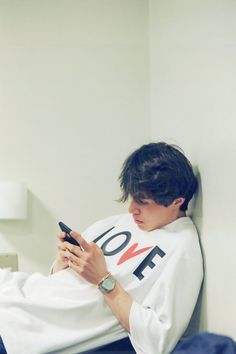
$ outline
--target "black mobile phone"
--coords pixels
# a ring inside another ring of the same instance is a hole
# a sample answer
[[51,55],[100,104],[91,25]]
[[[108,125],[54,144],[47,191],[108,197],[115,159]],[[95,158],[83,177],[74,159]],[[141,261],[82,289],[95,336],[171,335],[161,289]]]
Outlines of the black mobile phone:
[[61,230],[66,233],[65,241],[66,241],[72,244],[80,247],[80,245],[70,234],[70,233],[72,230],[66,225],[62,222],[60,221],[58,224]]

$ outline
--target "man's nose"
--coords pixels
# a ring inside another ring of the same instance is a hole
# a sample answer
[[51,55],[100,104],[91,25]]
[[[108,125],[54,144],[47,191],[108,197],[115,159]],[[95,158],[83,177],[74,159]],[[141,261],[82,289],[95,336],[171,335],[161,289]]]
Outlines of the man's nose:
[[140,212],[140,210],[137,203],[136,203],[132,198],[129,205],[129,213],[136,215],[138,215]]

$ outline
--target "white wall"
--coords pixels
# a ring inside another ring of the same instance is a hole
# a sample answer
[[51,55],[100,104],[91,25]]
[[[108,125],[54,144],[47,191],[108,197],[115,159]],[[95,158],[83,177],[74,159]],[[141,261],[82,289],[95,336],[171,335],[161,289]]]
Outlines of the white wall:
[[58,231],[57,221],[61,219],[72,227],[81,231],[93,221],[126,210],[114,200],[119,197],[119,187],[117,179],[123,159],[135,148],[149,139],[149,118],[148,21],[148,7],[146,1],[138,0],[34,0],[8,1],[0,0],[0,155],[1,159],[0,180],[20,180],[27,184],[29,191],[29,217],[27,221],[0,221],[0,252],[18,252],[20,270],[46,272],[55,255],[55,238]]
[[[149,114],[149,74],[151,99],[151,136],[153,140],[167,140],[181,145],[200,173],[200,190],[196,206],[195,217],[201,236],[206,262],[206,278],[203,301],[202,328],[236,337],[235,302],[235,269],[236,229],[234,201],[236,197],[234,185],[236,178],[235,158],[236,154],[235,134],[236,50],[236,2],[232,0],[177,1],[163,0],[62,0],[8,1],[0,0],[0,153],[1,158],[0,179],[24,180],[29,188],[29,217],[27,221],[0,221],[0,252],[18,251],[21,271],[46,271],[55,253],[55,235],[57,231],[57,222],[60,218],[77,230],[81,230],[96,219],[125,210],[114,201],[119,195],[117,179],[123,160],[127,154],[139,145],[149,140],[150,135]],[[149,68],[149,47],[150,51],[150,73]]]
[[174,1],[166,0],[150,0],[151,94],[151,116],[152,138],[165,140],[179,144],[198,168],[201,180],[201,188],[198,199],[195,219],[198,225],[204,250],[206,267],[206,277],[203,302],[202,329],[230,335],[236,338],[236,315],[235,310],[236,288],[236,259],[235,255],[236,245],[236,210],[235,206],[236,194],[235,184],[236,178],[236,144],[235,140],[236,122],[236,102],[235,98],[236,82],[236,2],[229,0]]

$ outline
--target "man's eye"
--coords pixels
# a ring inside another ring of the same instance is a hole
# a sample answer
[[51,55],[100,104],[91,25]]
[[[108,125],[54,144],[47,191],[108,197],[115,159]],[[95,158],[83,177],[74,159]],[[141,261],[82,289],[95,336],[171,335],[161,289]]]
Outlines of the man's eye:
[[143,199],[139,199],[141,200],[138,200],[138,204],[143,205],[144,205],[148,204],[147,200]]

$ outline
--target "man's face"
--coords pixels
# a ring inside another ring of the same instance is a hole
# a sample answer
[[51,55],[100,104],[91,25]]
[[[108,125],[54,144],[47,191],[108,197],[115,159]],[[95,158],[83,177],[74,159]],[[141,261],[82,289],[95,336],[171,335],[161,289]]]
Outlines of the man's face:
[[167,207],[156,203],[153,199],[143,199],[140,201],[136,201],[133,199],[130,200],[129,211],[133,216],[135,222],[139,228],[145,231],[151,231],[158,228],[162,227],[172,222],[181,216],[185,216],[185,213],[179,210],[179,206],[183,203],[184,199],[180,198],[172,202],[172,204]]

